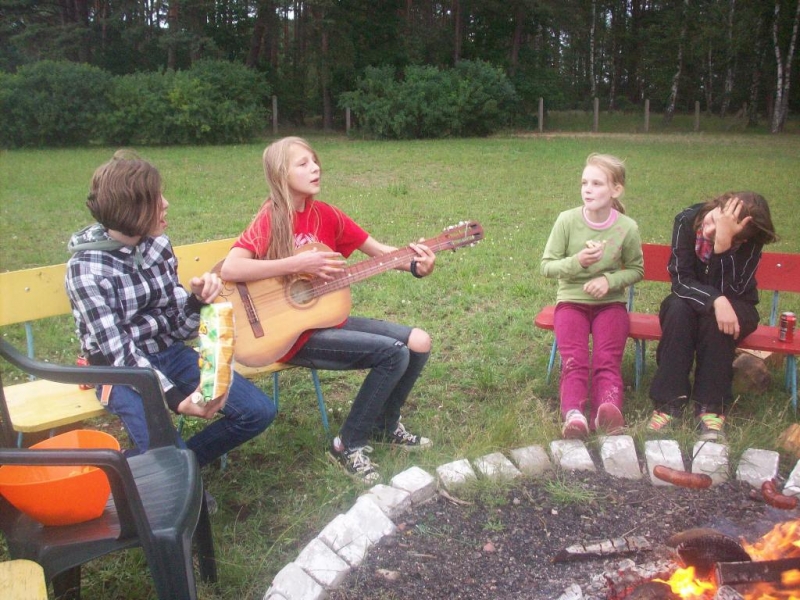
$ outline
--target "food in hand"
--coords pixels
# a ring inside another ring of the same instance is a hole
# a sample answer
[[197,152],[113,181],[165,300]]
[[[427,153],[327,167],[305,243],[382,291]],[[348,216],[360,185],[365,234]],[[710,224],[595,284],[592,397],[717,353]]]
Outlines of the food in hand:
[[200,312],[199,342],[198,349],[199,354],[198,361],[201,375],[200,384],[200,393],[192,396],[192,401],[198,404],[205,404],[225,395],[230,387],[233,375],[234,339],[234,320],[233,307],[231,303],[217,303],[203,306]]

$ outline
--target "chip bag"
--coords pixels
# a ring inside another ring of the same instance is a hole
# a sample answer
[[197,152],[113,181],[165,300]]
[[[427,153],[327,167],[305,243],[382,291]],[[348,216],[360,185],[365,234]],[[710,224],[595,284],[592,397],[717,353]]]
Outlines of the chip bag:
[[200,391],[202,398],[197,395],[198,403],[204,404],[221,397],[227,393],[232,381],[234,356],[234,320],[233,307],[231,303],[215,303],[206,305],[201,308],[198,342],[198,346],[200,374]]

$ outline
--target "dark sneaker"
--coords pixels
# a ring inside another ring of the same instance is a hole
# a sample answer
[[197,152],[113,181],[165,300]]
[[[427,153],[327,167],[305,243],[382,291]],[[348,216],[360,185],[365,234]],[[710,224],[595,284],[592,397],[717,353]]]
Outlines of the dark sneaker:
[[374,450],[369,446],[363,446],[350,448],[346,448],[341,439],[337,436],[332,442],[329,452],[330,459],[340,465],[345,471],[356,479],[365,483],[370,484],[375,483],[380,480],[380,474],[375,470],[375,466],[367,455]]
[[664,433],[671,429],[673,417],[667,413],[662,412],[655,410],[649,420],[646,427],[646,432],[651,434]]
[[725,416],[720,414],[708,412],[704,412],[699,415],[699,421],[698,425],[700,433],[698,439],[705,441],[724,441],[725,438],[724,431]]
[[392,432],[383,432],[380,438],[381,442],[410,451],[428,448],[432,446],[432,441],[427,438],[413,434],[405,429],[402,423],[398,422],[396,429]]
[[622,433],[625,424],[623,415],[618,407],[610,403],[603,403],[598,408],[597,416],[595,418],[595,429],[609,435],[618,435]]
[[573,409],[566,414],[562,431],[562,435],[564,439],[573,439],[584,440],[588,435],[589,431],[588,422],[585,416],[578,410]]

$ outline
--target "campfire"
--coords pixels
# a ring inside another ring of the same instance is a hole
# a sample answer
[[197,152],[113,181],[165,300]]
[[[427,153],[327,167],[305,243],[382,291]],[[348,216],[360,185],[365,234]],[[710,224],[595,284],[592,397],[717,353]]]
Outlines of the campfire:
[[674,540],[677,552],[685,566],[676,570],[668,579],[654,579],[669,588],[670,594],[651,597],[676,598],[691,600],[800,600],[800,519],[777,524],[770,532],[754,543],[739,542],[712,530],[699,529],[679,534]]
[[[753,543],[736,539],[712,529],[702,528],[691,529],[674,535],[666,543],[673,548],[679,560],[659,561],[645,565],[638,565],[632,561],[624,561],[615,570],[606,572],[602,575],[608,599],[643,600],[800,600],[800,519],[778,523],[768,533]],[[636,537],[626,537],[594,543],[573,545],[563,550],[554,558],[554,562],[564,562],[604,556],[640,553],[651,549],[647,539]]]

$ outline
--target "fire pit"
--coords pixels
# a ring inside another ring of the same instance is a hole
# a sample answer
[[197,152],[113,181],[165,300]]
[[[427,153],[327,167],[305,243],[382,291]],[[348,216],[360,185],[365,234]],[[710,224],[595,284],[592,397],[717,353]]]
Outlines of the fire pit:
[[[775,554],[766,548],[771,535],[781,535],[780,549],[788,548],[785,540],[795,538],[800,510],[782,510],[768,504],[748,484],[735,480],[708,489],[664,488],[642,481],[619,479],[605,473],[563,472],[550,481],[528,480],[498,494],[496,490],[478,493],[476,497],[439,498],[416,509],[399,523],[401,531],[372,548],[361,567],[354,569],[341,587],[330,592],[331,600],[395,599],[393,598],[470,599],[470,600],[641,600],[646,598],[800,600],[800,584],[792,583],[794,569],[774,559],[798,557],[800,548],[788,541],[789,550],[796,555]],[[691,579],[710,586],[706,589],[672,592],[673,579],[686,574],[686,565],[676,547],[683,543],[682,552],[701,556],[700,566],[708,579]],[[698,548],[698,527],[724,549],[719,559]],[[741,578],[753,577],[752,564],[768,569],[744,594]],[[722,585],[714,582],[716,567],[722,570]],[[785,582],[765,581],[779,571]],[[792,531],[787,534],[784,523],[790,522]]]

